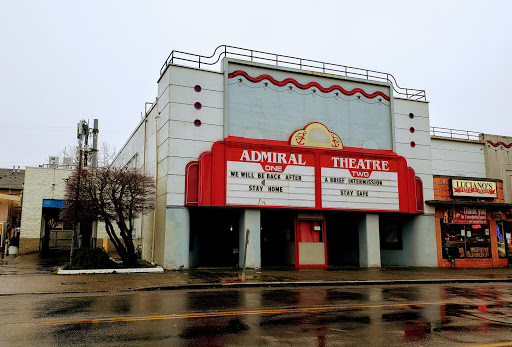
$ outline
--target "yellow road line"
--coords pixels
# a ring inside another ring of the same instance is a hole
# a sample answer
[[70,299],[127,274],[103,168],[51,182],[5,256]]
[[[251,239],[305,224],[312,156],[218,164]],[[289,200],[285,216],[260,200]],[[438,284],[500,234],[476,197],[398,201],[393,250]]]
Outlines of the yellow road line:
[[462,304],[479,305],[493,303],[491,302],[481,302],[477,303],[473,301],[466,301],[462,302],[428,302],[412,303],[390,304],[368,305],[332,306],[309,307],[303,308],[293,308],[273,309],[246,311],[214,312],[178,314],[151,316],[119,317],[105,318],[99,318],[76,320],[44,321],[13,323],[0,323],[0,327],[9,326],[26,326],[49,325],[82,324],[110,323],[121,322],[128,322],[177,319],[218,317],[253,315],[278,314],[297,313],[302,313],[356,309],[376,308],[389,307],[399,307],[422,306],[433,305]]
[[463,346],[466,347],[501,347],[512,346],[512,342],[504,342],[502,343],[487,344],[483,345],[473,345]]

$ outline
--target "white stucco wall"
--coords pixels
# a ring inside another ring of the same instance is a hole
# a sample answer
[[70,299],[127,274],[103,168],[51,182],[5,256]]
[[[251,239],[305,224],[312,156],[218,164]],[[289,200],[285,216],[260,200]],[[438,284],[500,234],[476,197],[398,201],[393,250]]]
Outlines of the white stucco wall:
[[[157,141],[156,130],[157,122],[161,121],[156,106],[151,108],[141,121],[125,144],[121,149],[114,160],[112,165],[116,167],[121,167],[128,166],[139,169],[149,175],[156,179],[156,160],[157,152],[156,139]],[[135,241],[135,245],[142,244],[143,259],[152,261],[154,257],[153,246],[153,233],[155,212],[152,211],[134,221],[134,228],[136,228],[138,237]],[[156,208],[165,212],[165,207],[160,204]],[[159,192],[160,195],[165,197],[165,189]]]
[[[65,198],[66,180],[71,174],[73,170],[65,169],[38,167],[27,167],[25,173],[21,225],[21,238],[40,238],[41,229],[42,207],[43,199],[55,199],[62,200]],[[103,223],[99,223],[98,226],[97,238],[103,238],[107,237],[106,231]]]
[[34,167],[27,167],[25,173],[22,213],[21,226],[21,237],[28,238],[40,238],[42,210],[42,203],[43,199],[56,199],[63,200],[65,195],[65,181],[71,174],[73,170],[63,169],[46,168]]
[[500,179],[503,181],[505,203],[512,203],[512,147],[509,146],[512,142],[512,137],[508,136],[504,136],[485,134],[483,136],[483,141],[485,141],[484,148],[484,152],[486,160],[486,177]]
[[[210,151],[214,142],[223,140],[224,88],[224,78],[222,73],[205,71],[182,67],[172,66],[167,71],[168,78],[159,82],[159,89],[165,90],[159,101],[159,109],[164,108],[168,118],[167,126],[168,130],[168,153],[166,166],[167,170],[159,178],[166,178],[167,192],[167,206],[183,206],[185,194],[185,166],[191,161],[198,160],[199,155],[204,152]],[[201,109],[197,110],[193,105],[197,102],[201,103]],[[201,122],[201,126],[197,127],[193,122],[198,118]],[[201,87],[200,93],[194,90],[195,84]],[[163,102],[167,99],[168,103],[164,105]],[[164,88],[168,80],[168,88]]]
[[460,176],[469,177],[486,178],[486,173],[484,147],[483,143],[452,139],[446,139],[432,138],[432,167],[434,175]]
[[[408,165],[415,170],[416,176],[420,177],[423,182],[424,196],[425,200],[433,199],[432,157],[431,152],[431,144],[429,114],[428,103],[424,102],[401,99],[394,99],[395,146],[397,154],[403,156],[407,161]],[[409,115],[411,112],[415,116],[411,119]],[[414,128],[414,132],[409,131],[412,126]],[[416,144],[413,148],[411,145],[412,141]]]
[[[422,180],[424,201],[434,199],[433,186],[432,161],[429,113],[428,102],[415,101],[403,99],[394,99],[394,111],[395,149],[396,153],[404,157],[407,161],[408,165],[414,169],[417,176]],[[402,229],[403,250],[381,250],[382,265],[421,266],[437,266],[436,242],[434,221],[435,209],[431,206],[424,204],[424,215],[410,216],[405,217]],[[408,117],[411,112],[415,116],[412,118]],[[412,141],[416,143],[414,147],[410,146]],[[415,132],[409,131],[412,126]]]
[[[174,226],[187,224],[187,213],[182,213],[185,197],[185,167],[191,161],[196,161],[201,153],[210,151],[214,142],[223,140],[223,100],[224,82],[222,73],[177,66],[170,66],[158,82],[158,95],[156,104],[141,122],[123,147],[114,161],[114,166],[122,167],[128,164],[141,169],[156,179],[157,183],[156,211],[136,220],[136,227],[141,229],[143,258],[171,268],[187,265],[184,255],[177,258],[177,254],[188,254],[188,233]],[[198,111],[193,105],[198,101],[203,106]],[[201,127],[194,126],[195,119],[201,120]],[[200,93],[193,90],[196,85],[202,86]]]

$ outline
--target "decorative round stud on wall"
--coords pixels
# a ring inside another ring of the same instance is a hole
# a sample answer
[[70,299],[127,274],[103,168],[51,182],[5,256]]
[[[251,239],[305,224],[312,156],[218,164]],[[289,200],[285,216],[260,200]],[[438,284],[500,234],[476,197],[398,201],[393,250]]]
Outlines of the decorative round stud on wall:
[[199,119],[195,119],[197,120],[194,120],[194,124],[196,127],[200,127],[202,123]]
[[194,107],[198,110],[200,110],[202,108],[202,104],[200,102],[196,102],[194,105]]
[[410,127],[409,131],[411,132],[409,133],[414,133],[415,132],[415,128],[414,127]]
[[201,92],[202,89],[200,85],[196,85],[195,84],[194,89],[196,92]]
[[413,119],[414,118],[414,114],[413,113],[409,113],[409,115],[408,115],[410,119]]
[[410,144],[410,145],[413,149],[416,145],[414,141],[411,141]]

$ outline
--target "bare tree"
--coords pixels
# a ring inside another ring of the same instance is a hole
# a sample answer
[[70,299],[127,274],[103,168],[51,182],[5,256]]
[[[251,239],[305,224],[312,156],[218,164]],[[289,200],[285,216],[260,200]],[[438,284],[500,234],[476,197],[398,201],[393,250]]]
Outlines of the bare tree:
[[[111,145],[105,141],[101,143],[101,144],[98,150],[98,166],[107,166],[111,164],[114,159],[116,155],[116,149],[115,145]],[[78,151],[76,146],[67,145],[58,152],[58,156],[62,158],[67,157],[72,158],[72,165],[77,167],[79,160]]]
[[112,145],[106,142],[102,142],[98,150],[98,166],[108,166],[112,163],[115,158],[117,150],[116,149],[115,145]]
[[77,147],[75,146],[67,145],[58,152],[58,156],[62,158],[66,158],[67,157],[72,159],[72,165],[76,166],[77,164],[78,166],[78,154]]
[[[130,168],[88,167],[79,171],[75,170],[68,180],[66,191],[65,205],[60,216],[65,220],[76,222],[88,222],[99,220],[104,222],[108,236],[114,245],[125,266],[132,267],[136,265],[137,259],[133,243],[132,234],[134,219],[153,210],[155,206],[155,183],[152,177],[146,175],[135,169]],[[114,223],[119,231],[118,237]]]

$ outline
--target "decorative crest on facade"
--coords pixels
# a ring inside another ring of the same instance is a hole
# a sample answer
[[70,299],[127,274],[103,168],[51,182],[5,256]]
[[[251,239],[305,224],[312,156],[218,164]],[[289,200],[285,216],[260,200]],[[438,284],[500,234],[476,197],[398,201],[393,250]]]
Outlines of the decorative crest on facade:
[[335,149],[343,149],[343,144],[339,136],[335,133],[330,131],[326,126],[321,123],[314,122],[309,124],[302,129],[295,131],[290,137],[289,141],[291,146],[311,147],[315,147]]

